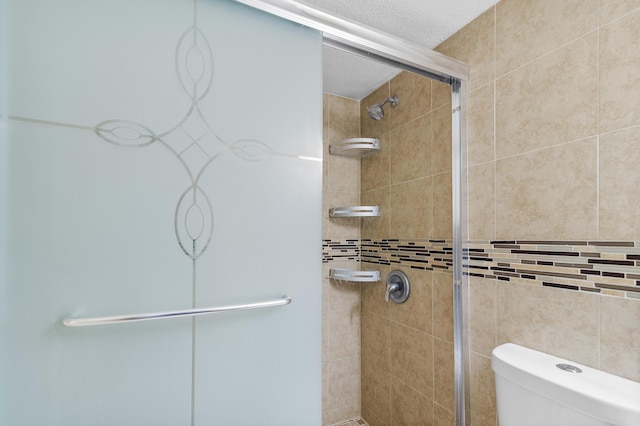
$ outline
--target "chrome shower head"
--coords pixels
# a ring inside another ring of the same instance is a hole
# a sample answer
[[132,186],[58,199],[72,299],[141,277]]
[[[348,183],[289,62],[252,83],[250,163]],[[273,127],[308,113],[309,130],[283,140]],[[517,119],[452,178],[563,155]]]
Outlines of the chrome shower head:
[[377,121],[381,120],[384,116],[384,110],[383,110],[381,105],[380,104],[376,104],[371,106],[367,107],[367,110],[369,117]]
[[384,116],[384,111],[382,107],[387,103],[391,103],[391,106],[395,108],[400,100],[396,94],[392,97],[387,99],[381,103],[377,104],[367,107],[367,110],[369,117],[377,121],[381,120]]

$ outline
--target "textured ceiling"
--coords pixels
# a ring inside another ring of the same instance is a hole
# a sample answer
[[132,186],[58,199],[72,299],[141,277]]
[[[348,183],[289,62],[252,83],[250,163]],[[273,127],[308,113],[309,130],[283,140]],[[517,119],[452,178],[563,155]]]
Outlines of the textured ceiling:
[[[434,48],[496,3],[498,0],[299,0],[299,2],[340,15],[348,19],[404,39],[428,49]],[[324,48],[324,91],[351,98],[360,100],[399,71],[384,65],[329,48]]]

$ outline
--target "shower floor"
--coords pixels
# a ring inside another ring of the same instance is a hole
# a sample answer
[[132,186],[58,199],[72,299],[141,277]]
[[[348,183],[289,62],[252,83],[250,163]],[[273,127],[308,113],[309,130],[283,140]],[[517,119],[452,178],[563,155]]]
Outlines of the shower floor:
[[357,417],[357,418],[342,421],[331,426],[368,426],[367,422],[363,419],[361,417]]

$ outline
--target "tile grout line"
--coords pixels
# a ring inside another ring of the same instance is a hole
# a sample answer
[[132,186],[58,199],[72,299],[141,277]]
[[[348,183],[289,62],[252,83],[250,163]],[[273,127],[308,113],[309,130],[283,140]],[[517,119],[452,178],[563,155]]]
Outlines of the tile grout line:
[[532,150],[519,153],[495,159],[496,162],[514,158],[517,157],[534,153],[561,146],[579,142],[586,141],[590,139],[598,139],[598,134],[594,134],[588,136],[582,137],[543,147],[537,148]]
[[506,72],[498,77],[496,74],[495,79],[499,80],[508,76],[546,57],[547,57],[577,41],[587,37],[591,35],[599,30],[599,28],[595,28],[555,48],[529,61],[522,64],[511,70]]
[[[621,20],[626,18],[631,15],[639,11],[640,11],[640,7],[637,7],[626,13],[603,24],[601,21],[601,17],[599,12],[598,15],[598,23],[601,27],[608,26]],[[600,4],[602,0],[599,0]],[[600,7],[599,10],[600,12]]]

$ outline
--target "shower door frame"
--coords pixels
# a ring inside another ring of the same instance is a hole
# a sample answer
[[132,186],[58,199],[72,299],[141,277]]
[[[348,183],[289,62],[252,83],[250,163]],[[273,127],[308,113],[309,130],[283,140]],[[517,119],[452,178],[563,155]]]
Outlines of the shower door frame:
[[289,0],[235,0],[235,1],[302,25],[318,30],[322,33],[324,45],[335,48],[451,85],[452,125],[452,214],[454,334],[454,390],[456,426],[466,426],[470,421],[469,411],[468,364],[467,316],[468,282],[463,273],[463,242],[467,236],[465,199],[466,187],[466,122],[467,107],[466,84],[469,78],[469,66],[462,62],[428,49],[423,48],[396,37],[361,25],[352,21],[312,7]]

